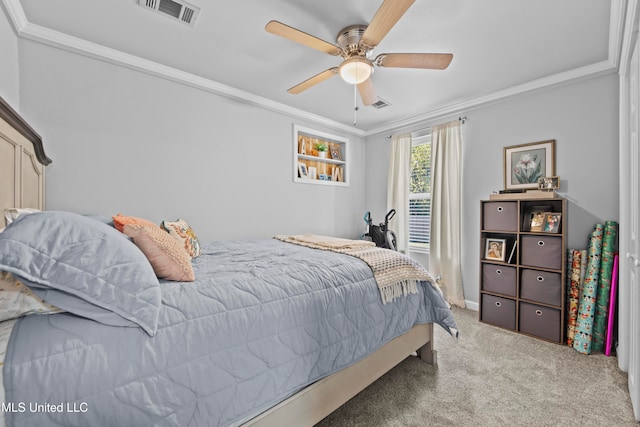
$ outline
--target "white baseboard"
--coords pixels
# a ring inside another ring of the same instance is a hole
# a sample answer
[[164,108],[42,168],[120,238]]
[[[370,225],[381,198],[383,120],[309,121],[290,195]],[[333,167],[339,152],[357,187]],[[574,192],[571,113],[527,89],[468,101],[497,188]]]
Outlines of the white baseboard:
[[465,304],[467,309],[474,311],[479,311],[479,303],[474,301],[465,300]]

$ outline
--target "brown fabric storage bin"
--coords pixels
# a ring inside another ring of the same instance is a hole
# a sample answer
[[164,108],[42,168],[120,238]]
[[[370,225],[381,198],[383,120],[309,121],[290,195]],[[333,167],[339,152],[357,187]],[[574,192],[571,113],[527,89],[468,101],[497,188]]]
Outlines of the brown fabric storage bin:
[[515,330],[516,322],[516,308],[515,301],[508,299],[485,294],[482,297],[482,316],[481,320],[484,322],[503,327],[511,330]]
[[525,333],[555,342],[560,342],[560,310],[554,309],[524,302],[520,302],[519,311],[519,331]]
[[514,232],[518,230],[518,213],[517,202],[489,202],[483,204],[483,230],[502,231],[509,231]]
[[517,286],[516,267],[507,267],[499,265],[489,264],[482,264],[482,289],[485,291],[493,292],[515,297],[516,295]]
[[523,269],[521,275],[520,288],[520,298],[557,306],[561,306],[561,292],[563,288],[561,281],[561,274],[549,272],[532,270],[528,269]]
[[532,235],[522,235],[521,260],[520,265],[532,266],[537,267],[560,270],[562,269],[562,237],[558,236]]

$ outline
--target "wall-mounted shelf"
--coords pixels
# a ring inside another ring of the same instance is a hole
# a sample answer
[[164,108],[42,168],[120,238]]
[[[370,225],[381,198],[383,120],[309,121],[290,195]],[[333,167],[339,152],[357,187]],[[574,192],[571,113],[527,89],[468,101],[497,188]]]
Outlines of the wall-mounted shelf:
[[[296,125],[293,126],[293,176],[294,182],[312,184],[340,186],[349,186],[349,139]],[[315,148],[317,144],[324,144],[328,149],[323,153]]]

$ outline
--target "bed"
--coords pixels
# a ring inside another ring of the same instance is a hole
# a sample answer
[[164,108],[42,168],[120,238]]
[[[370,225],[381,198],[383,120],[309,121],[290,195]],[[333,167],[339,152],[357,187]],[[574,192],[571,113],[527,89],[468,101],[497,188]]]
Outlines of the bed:
[[414,352],[429,363],[437,363],[433,342],[434,323],[454,334],[456,326],[448,307],[435,285],[425,280],[415,281],[415,290],[382,303],[380,278],[364,260],[337,250],[320,249],[277,239],[213,242],[199,246],[199,256],[189,258],[192,275],[182,281],[159,279],[154,260],[139,243],[143,238],[133,233],[152,229],[151,225],[125,224],[124,233],[115,229],[108,219],[67,212],[44,211],[44,168],[51,160],[46,157],[40,137],[0,98],[0,211],[10,208],[32,208],[43,212],[21,215],[0,234],[0,268],[52,309],[48,314],[30,314],[0,323],[0,353],[5,355],[3,370],[4,396],[0,409],[7,426],[47,425],[243,425],[250,426],[313,425]]

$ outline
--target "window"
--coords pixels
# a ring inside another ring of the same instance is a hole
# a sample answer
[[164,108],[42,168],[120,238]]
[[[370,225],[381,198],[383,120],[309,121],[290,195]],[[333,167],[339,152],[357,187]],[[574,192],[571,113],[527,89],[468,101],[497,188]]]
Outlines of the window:
[[411,251],[425,253],[429,253],[430,233],[430,224],[431,202],[430,192],[431,178],[431,133],[421,136],[413,137],[412,142],[411,165],[410,193],[409,198],[409,247]]

